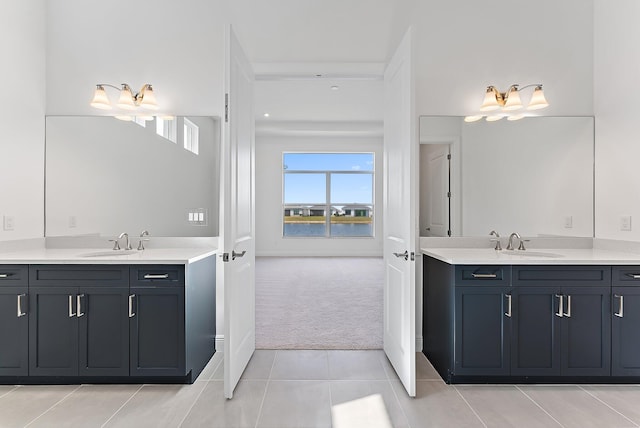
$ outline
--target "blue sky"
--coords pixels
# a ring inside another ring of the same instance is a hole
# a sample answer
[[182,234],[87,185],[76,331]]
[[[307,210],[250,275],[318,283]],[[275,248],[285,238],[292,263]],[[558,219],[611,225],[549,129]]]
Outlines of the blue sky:
[[[334,154],[284,153],[283,158],[283,167],[288,171],[373,171],[374,165],[374,155],[370,153],[338,153]],[[304,174],[286,173],[284,177],[284,204],[326,204],[326,175],[322,173],[311,173]],[[336,205],[358,203],[373,204],[373,174],[356,174],[334,173],[331,176],[331,204]]]

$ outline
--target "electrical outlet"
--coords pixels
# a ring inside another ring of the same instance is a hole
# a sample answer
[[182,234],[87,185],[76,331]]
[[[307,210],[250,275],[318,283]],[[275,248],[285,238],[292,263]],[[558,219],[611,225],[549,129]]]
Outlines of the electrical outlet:
[[571,228],[573,227],[572,220],[572,216],[566,216],[564,220],[564,227],[567,228]]
[[631,216],[621,216],[620,219],[620,230],[623,231],[630,231],[632,230],[631,221]]
[[6,216],[6,214],[3,218],[3,230],[6,231],[13,231],[14,229],[14,217],[12,216]]

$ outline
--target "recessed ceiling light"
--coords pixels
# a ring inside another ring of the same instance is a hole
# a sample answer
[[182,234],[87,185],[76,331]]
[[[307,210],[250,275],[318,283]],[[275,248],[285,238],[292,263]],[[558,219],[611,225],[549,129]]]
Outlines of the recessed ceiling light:
[[264,117],[268,117],[271,115],[268,113],[264,113]]
[[339,90],[339,86],[333,85],[335,86],[331,86],[331,90],[335,91]]

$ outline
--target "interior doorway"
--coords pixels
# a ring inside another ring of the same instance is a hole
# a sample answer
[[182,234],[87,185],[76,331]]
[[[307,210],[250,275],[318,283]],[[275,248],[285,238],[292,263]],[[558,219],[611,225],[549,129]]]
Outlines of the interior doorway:
[[420,236],[433,237],[446,237],[452,235],[451,220],[451,148],[450,144],[433,143],[435,144],[420,144],[420,153]]

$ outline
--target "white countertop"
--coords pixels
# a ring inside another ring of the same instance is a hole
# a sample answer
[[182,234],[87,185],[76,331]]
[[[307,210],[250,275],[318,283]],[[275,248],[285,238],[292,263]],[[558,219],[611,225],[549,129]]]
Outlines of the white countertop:
[[0,264],[183,264],[187,265],[212,255],[219,251],[214,247],[207,248],[169,248],[122,251],[118,251],[102,248],[37,248],[12,251],[0,252]]
[[557,248],[547,249],[532,249],[524,251],[509,251],[505,250],[497,251],[492,248],[421,248],[422,254],[429,256],[450,264],[464,264],[521,265],[640,265],[640,254],[635,253],[597,249],[561,249]]

